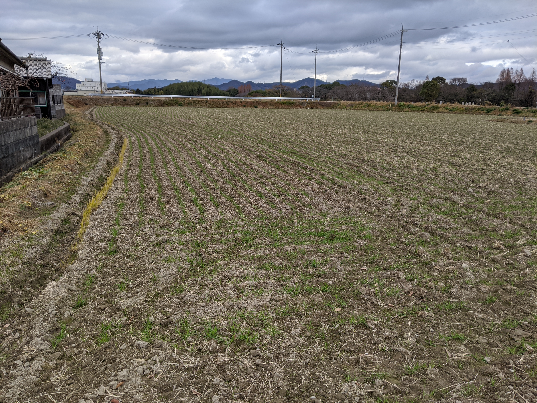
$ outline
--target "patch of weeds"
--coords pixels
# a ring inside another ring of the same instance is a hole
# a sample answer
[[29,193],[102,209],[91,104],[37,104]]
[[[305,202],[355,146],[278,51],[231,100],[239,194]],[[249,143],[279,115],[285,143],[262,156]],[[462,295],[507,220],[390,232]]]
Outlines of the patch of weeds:
[[381,380],[387,378],[388,376],[388,374],[384,372],[374,372],[366,375],[365,382],[368,383],[374,384],[374,383],[377,379]]
[[101,345],[110,341],[116,329],[120,328],[119,324],[116,325],[111,322],[109,323],[105,323],[101,324],[101,330],[99,336],[97,340],[97,345]]
[[171,287],[171,295],[178,295],[182,294],[185,290],[185,286],[182,284],[177,284]]
[[148,342],[150,342],[153,338],[152,330],[153,328],[153,323],[151,320],[147,319],[145,322],[143,327],[141,331],[141,340]]
[[361,315],[355,316],[356,315],[352,315],[346,319],[346,323],[353,326],[359,326],[367,328],[369,327],[367,323],[367,319],[365,315]]
[[186,340],[190,337],[192,333],[192,329],[189,320],[185,318],[178,323],[176,330],[177,335],[178,334],[181,339]]
[[90,287],[91,287],[95,280],[95,276],[93,275],[87,275],[85,280],[84,283],[84,288],[88,291]]
[[215,339],[215,340],[219,339],[219,330],[217,326],[215,325],[207,324],[204,330],[205,337],[209,339]]
[[315,260],[314,259],[312,260],[308,263],[308,266],[312,268],[316,268],[319,267],[320,263]]
[[118,253],[117,238],[118,232],[119,234],[119,228],[115,227],[111,229],[112,238],[109,242],[108,249],[108,255],[112,256]]
[[6,304],[7,305],[2,305],[0,308],[0,321],[5,322],[9,317],[11,313],[11,308],[10,306]]
[[295,297],[299,295],[303,294],[307,295],[312,294],[316,291],[314,287],[306,285],[307,286],[298,285],[296,286],[288,286],[284,287],[284,291],[291,295],[291,296]]
[[406,308],[403,309],[395,313],[394,317],[395,316],[402,318],[406,318],[406,317],[418,315],[421,312],[428,311],[429,307],[426,305],[420,305],[422,306],[417,305],[413,305],[413,306]]
[[401,293],[401,289],[397,287],[390,287],[385,291],[385,295],[388,296],[396,296]]
[[466,340],[466,336],[463,336],[465,335],[453,332],[449,335],[441,335],[440,338],[445,340],[448,341],[454,340],[459,341],[464,341]]
[[[254,344],[257,342],[259,335],[249,329],[243,329],[239,331],[237,335],[234,335],[233,339],[248,344]],[[232,341],[234,340],[229,340]]]
[[[526,344],[523,340],[517,344],[513,346],[511,346],[507,348],[507,352],[508,354],[517,355],[521,355],[525,353],[528,349],[526,346],[527,342]],[[533,346],[530,345],[529,348],[533,350]],[[536,344],[537,344],[537,343],[533,343]]]
[[483,391],[483,387],[482,385],[468,384],[464,386],[462,390],[462,394],[466,397],[473,397],[481,395]]
[[350,374],[346,374],[344,378],[344,382],[348,383],[353,382],[354,382],[358,381],[358,377],[356,375]]
[[424,344],[430,347],[434,347],[436,346],[436,342],[433,340],[429,339],[425,339],[424,342]]
[[404,367],[404,371],[406,375],[414,375],[419,373],[423,370],[429,367],[429,364],[425,363],[416,363],[413,365],[408,365]]
[[282,331],[278,329],[275,325],[271,324],[270,323],[267,327],[267,330],[271,337],[276,337],[282,333]]
[[493,296],[489,296],[482,302],[485,304],[490,304],[488,305],[492,304],[497,301],[497,298]]
[[501,324],[501,327],[508,329],[514,329],[519,326],[519,322],[517,320],[513,319],[504,319]]
[[447,394],[447,390],[445,389],[437,389],[429,392],[429,395],[430,397],[438,400],[444,398]]
[[255,237],[252,231],[246,230],[244,230],[241,235],[240,242],[242,245],[243,246],[247,247],[252,246],[255,240]]
[[123,292],[124,291],[125,291],[127,287],[127,284],[124,280],[122,281],[118,284],[118,289]]
[[54,338],[51,343],[52,349],[55,350],[57,346],[61,343],[61,341],[67,337],[67,329],[65,324],[61,324],[60,331]]
[[444,293],[449,293],[451,292],[451,288],[453,288],[449,285],[446,285],[444,286],[439,290]]
[[74,309],[78,309],[83,307],[87,305],[87,299],[82,296],[78,296],[73,306]]

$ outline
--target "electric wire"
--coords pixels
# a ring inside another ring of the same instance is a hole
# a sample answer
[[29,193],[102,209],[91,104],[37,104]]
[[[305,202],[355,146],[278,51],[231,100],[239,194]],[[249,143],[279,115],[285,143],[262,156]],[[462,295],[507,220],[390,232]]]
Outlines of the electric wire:
[[84,33],[85,34],[80,34],[64,35],[60,36],[44,37],[23,38],[2,38],[3,41],[23,41],[30,40],[51,39],[68,38],[77,37],[81,37],[89,35]]
[[464,28],[477,27],[514,21],[537,17],[537,13],[534,13],[523,16],[514,17],[496,21],[494,19],[493,21],[481,22],[477,24],[473,23],[468,25],[469,24],[442,27],[424,28],[405,28],[405,30],[412,31],[422,31],[443,30]]
[[507,41],[515,50],[520,56],[521,57],[529,64],[530,63],[518,50],[513,44],[513,43],[509,41],[511,40],[507,40]]
[[[278,45],[261,45],[237,47],[198,47],[179,45],[165,44],[128,38],[116,35],[104,34],[104,38],[111,38],[154,46],[190,50],[231,50],[252,49],[272,47],[276,47]],[[468,24],[441,27],[423,28],[405,28],[404,31],[425,31],[444,30],[475,27],[481,27],[496,24],[522,20],[530,18],[537,17],[537,13],[534,13],[526,15],[483,22]],[[401,30],[397,30],[371,40],[358,44],[338,49],[323,51],[318,53],[332,53],[345,52],[355,48],[363,47],[383,41],[389,38],[394,37],[400,34]],[[4,40],[16,41],[19,40],[28,40],[51,39],[69,38],[86,36],[90,37],[91,33],[86,34],[79,34],[65,35],[46,37],[22,38],[4,38]],[[288,49],[290,53],[307,54],[299,52]]]
[[233,47],[194,47],[178,45],[164,44],[146,41],[129,38],[114,35],[110,35],[106,34],[106,38],[112,38],[127,41],[155,46],[164,47],[183,49],[198,50],[229,50],[252,49],[263,48],[270,47],[274,47],[278,45],[257,45],[253,46]]

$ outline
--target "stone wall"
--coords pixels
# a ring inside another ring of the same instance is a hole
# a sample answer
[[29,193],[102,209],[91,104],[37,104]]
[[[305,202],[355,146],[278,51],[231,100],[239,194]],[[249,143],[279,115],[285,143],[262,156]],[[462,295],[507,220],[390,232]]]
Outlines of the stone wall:
[[0,178],[25,165],[40,154],[40,141],[37,132],[37,121],[35,117],[20,118],[0,121]]

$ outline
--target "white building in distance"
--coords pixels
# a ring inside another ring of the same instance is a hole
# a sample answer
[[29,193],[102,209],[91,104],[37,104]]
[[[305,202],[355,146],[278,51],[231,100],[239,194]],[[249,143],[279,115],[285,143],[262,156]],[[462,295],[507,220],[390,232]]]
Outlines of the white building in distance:
[[[92,81],[94,80],[90,78],[86,78],[85,81],[76,84],[76,89],[78,94],[99,93],[101,92],[100,83],[101,82]],[[104,81],[102,84],[102,91],[105,92],[107,91],[107,85]]]

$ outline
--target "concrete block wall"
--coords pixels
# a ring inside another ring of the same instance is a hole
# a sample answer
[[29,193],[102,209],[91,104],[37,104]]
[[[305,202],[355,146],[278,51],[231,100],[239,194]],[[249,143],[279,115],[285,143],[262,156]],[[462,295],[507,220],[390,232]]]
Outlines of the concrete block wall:
[[40,152],[43,153],[47,152],[59,143],[65,141],[69,137],[70,133],[70,126],[67,122],[64,125],[57,129],[40,138]]
[[37,132],[37,121],[35,117],[20,118],[0,121],[0,178],[22,166],[40,154],[40,141]]

